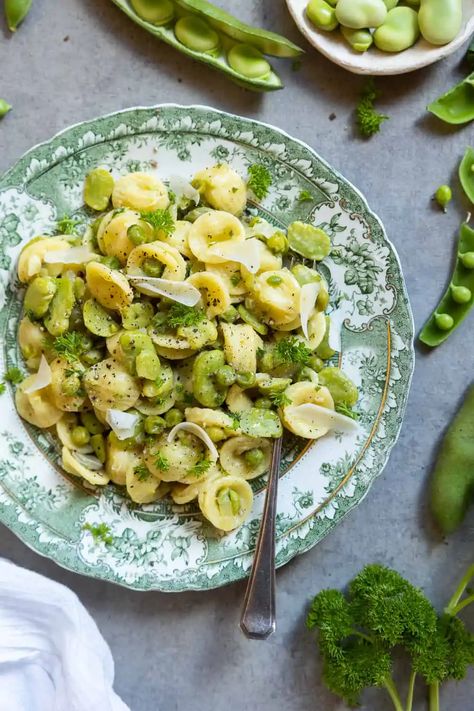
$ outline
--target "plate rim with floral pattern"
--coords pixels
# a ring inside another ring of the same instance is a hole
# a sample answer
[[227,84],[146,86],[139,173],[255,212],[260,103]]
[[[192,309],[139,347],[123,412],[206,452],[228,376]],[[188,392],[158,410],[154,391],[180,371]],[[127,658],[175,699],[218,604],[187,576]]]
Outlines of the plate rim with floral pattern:
[[[16,334],[21,308],[19,285],[14,274],[15,261],[23,243],[39,232],[50,233],[65,211],[84,217],[81,195],[83,178],[90,168],[100,163],[118,172],[134,169],[156,170],[164,179],[173,172],[189,177],[200,167],[224,160],[242,172],[253,162],[265,163],[274,177],[270,193],[260,204],[250,202],[250,212],[281,226],[299,218],[324,227],[332,237],[334,251],[321,268],[331,284],[333,335],[343,366],[361,387],[360,429],[353,435],[336,432],[308,447],[289,441],[282,466],[277,524],[277,567],[311,548],[363,500],[375,478],[380,475],[400,432],[414,367],[414,323],[399,260],[379,218],[370,209],[362,194],[307,144],[266,123],[199,105],[164,104],[155,106],[129,108],[71,126],[26,152],[0,179],[0,331],[2,343],[0,368],[21,364]],[[240,530],[226,536],[218,536],[192,506],[182,508],[160,502],[140,507],[131,505],[116,487],[106,487],[99,496],[60,471],[58,450],[52,437],[22,423],[14,408],[12,385],[2,399],[4,416],[0,429],[0,520],[31,548],[71,571],[134,589],[172,592],[213,589],[249,575],[265,492],[262,478],[255,483],[255,504],[251,517]],[[106,522],[112,536],[109,542],[92,537],[89,527]],[[312,193],[312,201],[300,199],[303,191]]]

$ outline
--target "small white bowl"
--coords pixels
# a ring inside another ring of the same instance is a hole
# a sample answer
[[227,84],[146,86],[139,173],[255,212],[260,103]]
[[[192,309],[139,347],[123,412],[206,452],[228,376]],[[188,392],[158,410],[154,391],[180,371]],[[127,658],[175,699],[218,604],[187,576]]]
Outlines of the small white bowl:
[[358,74],[375,75],[393,75],[407,73],[432,64],[449,55],[459,48],[474,32],[474,0],[463,0],[464,19],[463,26],[458,36],[449,45],[439,46],[434,46],[421,39],[412,47],[400,53],[385,53],[373,47],[364,53],[359,53],[351,49],[338,30],[331,32],[320,31],[313,26],[307,18],[305,12],[308,0],[286,0],[290,12],[299,29],[311,44],[330,60],[351,72]]

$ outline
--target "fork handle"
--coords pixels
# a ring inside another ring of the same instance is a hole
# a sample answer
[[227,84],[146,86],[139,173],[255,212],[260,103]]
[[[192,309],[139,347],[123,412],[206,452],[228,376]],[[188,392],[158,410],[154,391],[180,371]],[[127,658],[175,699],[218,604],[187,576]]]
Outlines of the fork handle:
[[282,437],[275,440],[262,520],[255,552],[253,564],[245,595],[240,624],[243,633],[250,639],[266,640],[275,630],[276,626],[275,599],[275,526],[279,473],[282,443]]

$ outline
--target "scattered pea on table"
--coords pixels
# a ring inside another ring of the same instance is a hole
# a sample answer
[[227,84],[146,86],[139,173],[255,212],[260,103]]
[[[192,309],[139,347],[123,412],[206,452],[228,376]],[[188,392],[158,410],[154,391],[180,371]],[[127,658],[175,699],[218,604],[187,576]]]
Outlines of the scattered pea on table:
[[434,196],[436,201],[443,211],[446,212],[447,210],[447,205],[451,202],[452,198],[452,191],[449,185],[441,185],[436,191]]
[[466,223],[462,223],[460,230],[456,263],[450,284],[435,310],[423,328],[419,336],[420,341],[428,346],[433,347],[440,345],[462,322],[474,304],[474,230]]

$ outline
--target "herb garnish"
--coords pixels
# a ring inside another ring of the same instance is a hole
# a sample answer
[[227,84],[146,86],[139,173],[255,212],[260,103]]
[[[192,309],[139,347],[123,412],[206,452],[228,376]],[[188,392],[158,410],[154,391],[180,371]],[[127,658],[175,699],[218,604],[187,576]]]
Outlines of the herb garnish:
[[95,524],[85,523],[82,528],[90,532],[96,542],[102,542],[106,545],[110,545],[113,541],[109,526],[105,523]]
[[72,331],[61,335],[55,338],[53,344],[53,350],[59,355],[64,357],[68,362],[72,362],[76,360],[84,353],[87,348],[84,338],[80,332]]
[[286,394],[284,390],[279,392],[274,392],[269,394],[269,397],[273,405],[278,407],[282,407],[286,405],[290,405],[292,401]]
[[151,473],[148,469],[144,464],[139,464],[134,468],[134,472],[137,477],[140,481],[145,481],[150,477]]
[[159,469],[163,471],[165,471],[169,470],[170,466],[170,464],[168,460],[165,456],[160,453],[159,453],[156,458],[154,463],[157,469]]
[[174,220],[168,209],[158,209],[151,212],[142,212],[141,215],[142,219],[152,225],[155,230],[164,232],[167,236],[173,233],[175,229]]
[[18,367],[11,367],[5,372],[4,376],[4,380],[16,385],[21,383],[24,379],[24,375]]
[[282,339],[275,345],[275,354],[283,363],[298,363],[303,365],[307,364],[312,354],[311,349],[307,347],[304,343],[294,336],[290,336]]
[[197,476],[204,474],[210,467],[212,462],[208,458],[203,458],[198,461],[189,471],[190,474]]
[[341,414],[354,420],[359,420],[359,414],[350,407],[344,403],[340,403],[335,406],[335,411]]
[[379,94],[375,87],[374,79],[370,78],[367,82],[363,89],[356,107],[356,121],[360,134],[365,137],[370,137],[379,131],[382,123],[390,117],[377,112],[374,107],[374,102]]
[[61,219],[57,221],[56,230],[57,234],[64,235],[77,235],[77,228],[82,222],[81,220],[75,219],[68,216],[64,215]]
[[312,201],[313,200],[313,196],[310,192],[306,190],[302,190],[299,195],[298,198],[298,202]]
[[268,169],[264,166],[260,164],[254,164],[249,167],[248,171],[249,177],[247,183],[248,187],[260,201],[262,199],[267,195],[272,182],[272,178]]
[[172,328],[176,328],[180,326],[194,326],[202,322],[205,318],[205,314],[203,310],[177,303],[171,305],[166,317],[166,324]]

